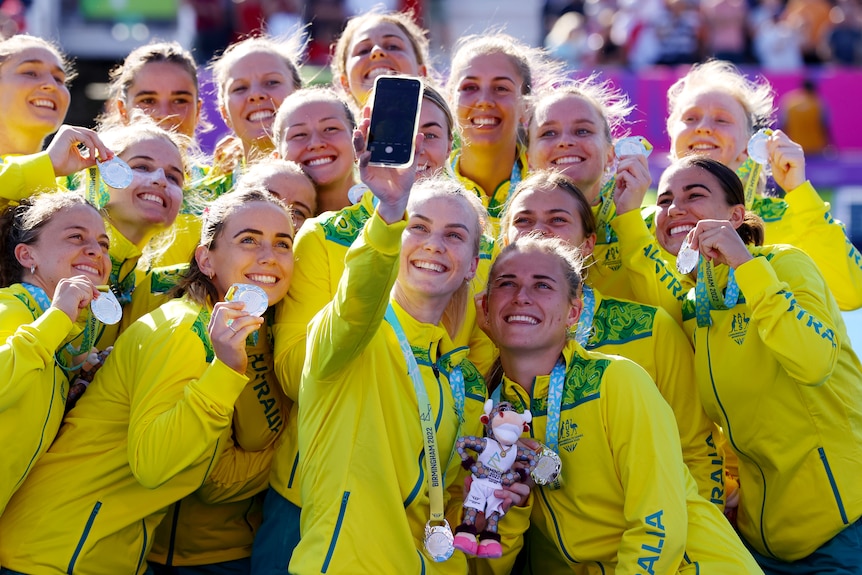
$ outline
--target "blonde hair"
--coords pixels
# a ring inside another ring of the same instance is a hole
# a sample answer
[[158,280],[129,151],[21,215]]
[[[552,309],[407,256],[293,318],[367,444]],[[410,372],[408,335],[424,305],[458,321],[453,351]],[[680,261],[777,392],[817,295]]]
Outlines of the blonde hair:
[[57,45],[42,38],[26,34],[18,34],[0,41],[0,72],[6,62],[20,52],[29,48],[41,48],[50,52],[56,56],[61,63],[61,67],[66,77],[64,82],[68,86],[75,76],[75,73],[69,60]]
[[298,90],[287,96],[280,106],[272,125],[273,134],[272,138],[277,150],[284,138],[287,127],[286,123],[288,114],[300,106],[308,102],[325,102],[334,104],[343,111],[346,122],[351,130],[355,129],[357,124],[350,103],[330,87],[322,86],[315,86]]
[[682,111],[678,108],[682,99],[686,94],[713,91],[726,93],[735,99],[742,107],[746,116],[748,132],[751,133],[771,125],[774,113],[774,91],[766,79],[759,77],[755,80],[748,79],[731,63],[719,60],[710,60],[701,64],[695,64],[686,75],[675,82],[667,92],[668,108],[667,128],[669,133]]

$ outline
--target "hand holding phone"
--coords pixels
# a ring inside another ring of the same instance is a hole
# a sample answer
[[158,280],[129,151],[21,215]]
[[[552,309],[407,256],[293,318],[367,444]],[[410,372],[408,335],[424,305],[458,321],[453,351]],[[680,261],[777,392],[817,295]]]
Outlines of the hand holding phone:
[[414,141],[418,131],[419,115],[423,91],[423,85],[419,78],[407,76],[378,76],[375,80],[372,96],[372,106],[367,144],[367,148],[370,153],[370,165],[389,167],[403,167],[412,164],[414,157]]

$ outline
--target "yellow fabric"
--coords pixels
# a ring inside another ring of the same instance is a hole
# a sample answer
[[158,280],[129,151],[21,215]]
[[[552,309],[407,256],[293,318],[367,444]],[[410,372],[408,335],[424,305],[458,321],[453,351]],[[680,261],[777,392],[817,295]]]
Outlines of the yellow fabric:
[[[598,563],[603,573],[630,574],[648,572],[677,574],[696,561],[698,574],[762,573],[717,507],[698,495],[696,485],[681,459],[679,437],[670,409],[642,368],[627,360],[584,350],[573,341],[562,350],[566,365],[566,381],[563,390],[559,434],[559,451],[562,461],[562,486],[558,491],[539,486],[534,494],[533,525],[555,545],[560,555],[579,573],[577,563]],[[534,416],[530,436],[545,441],[549,376],[536,377],[531,395],[516,383],[504,377],[502,399],[512,402],[519,411],[529,407]],[[538,573],[551,573],[542,564],[542,556],[532,557]],[[556,556],[550,564],[559,564]]]
[[[734,275],[745,299],[729,310],[711,310],[712,326],[698,327],[690,311],[695,291],[688,293],[685,328],[695,343],[695,374],[706,413],[722,427],[737,457],[741,498],[738,517],[739,531],[758,552],[788,561],[805,557],[862,515],[862,366],[850,346],[839,309],[814,261],[793,246],[750,247],[755,258],[737,268]],[[722,290],[727,282],[728,266],[716,266],[717,284]]]
[[86,393],[67,417],[53,445],[38,461],[24,485],[13,496],[0,520],[0,564],[9,569],[33,574],[73,572],[81,568],[94,575],[143,574],[153,531],[163,518],[168,505],[197,490],[204,482],[229,438],[234,405],[249,379],[212,357],[205,332],[209,312],[188,300],[175,300],[137,322],[123,333]]
[[36,461],[47,451],[59,428],[63,417],[69,385],[67,374],[54,362],[54,353],[76,328],[65,313],[58,309],[42,310],[22,285],[17,284],[0,290],[0,364],[2,371],[0,378],[0,441],[4,445],[3,463],[0,467],[0,515],[14,492],[24,481]]
[[[299,431],[302,538],[291,560],[290,572],[299,575],[310,573],[466,573],[465,555],[457,553],[446,562],[434,563],[424,554],[424,529],[430,513],[423,440],[414,387],[394,331],[383,319],[397,271],[403,222],[387,225],[376,215],[371,218],[346,256],[346,270],[335,297],[309,325],[308,349],[299,394]],[[393,307],[417,360],[435,421],[448,517],[458,517],[464,496],[460,460],[453,448],[457,435],[481,434],[480,417],[486,395],[485,383],[466,358],[467,348],[455,348],[442,326],[419,323],[393,302]],[[460,366],[465,376],[466,402],[463,426],[459,423],[448,378],[455,367]]]
[[673,411],[680,434],[684,460],[696,482],[701,496],[722,508],[724,504],[723,477],[723,460],[714,440],[715,426],[704,411],[695,384],[693,350],[685,334],[667,312],[659,308],[616,298],[605,297],[595,289],[595,313],[592,330],[585,346],[587,350],[626,357],[645,369]]
[[3,156],[0,160],[0,196],[3,200],[17,202],[39,192],[50,191],[55,191],[57,187],[53,166],[47,152],[41,152],[36,154],[19,156],[11,155]]
[[[374,211],[374,195],[367,191],[359,203],[336,212],[328,212],[306,222],[298,233],[294,248],[295,264],[291,287],[286,298],[276,306],[276,317],[274,327],[276,372],[287,396],[293,399],[297,399],[302,367],[305,357],[305,345],[307,326],[318,311],[332,300],[345,269],[345,257],[350,246],[360,234],[363,226]],[[298,456],[295,425],[296,417],[289,417],[287,429],[279,441],[278,453],[274,459],[271,486],[289,501],[300,506],[297,476]],[[458,346],[469,346],[469,359],[483,375],[490,368],[496,356],[496,351],[492,343],[476,325],[476,312],[474,304],[469,300],[464,321],[453,342]],[[484,286],[490,268],[493,240],[483,238],[479,264],[471,289],[470,298]]]

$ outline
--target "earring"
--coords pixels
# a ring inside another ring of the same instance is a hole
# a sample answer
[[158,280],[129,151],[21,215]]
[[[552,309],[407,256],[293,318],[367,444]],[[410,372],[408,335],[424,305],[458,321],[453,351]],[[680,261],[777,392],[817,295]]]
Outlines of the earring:
[[31,265],[30,270],[31,275],[35,273],[35,271],[36,267],[35,264]]

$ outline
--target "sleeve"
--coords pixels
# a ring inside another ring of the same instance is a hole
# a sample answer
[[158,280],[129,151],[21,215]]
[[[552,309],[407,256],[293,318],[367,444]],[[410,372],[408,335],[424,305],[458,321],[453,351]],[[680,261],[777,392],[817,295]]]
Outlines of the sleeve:
[[261,451],[251,452],[244,450],[229,439],[228,444],[219,457],[218,462],[204,484],[196,493],[203,502],[210,504],[230,503],[245,500],[265,490],[269,485],[269,479],[272,460],[275,450],[274,444]]
[[316,222],[309,222],[298,232],[294,253],[296,262],[288,294],[276,307],[276,316],[273,331],[275,346],[275,367],[278,378],[286,395],[295,401],[298,397],[299,386],[306,349],[306,334],[308,325],[317,312],[332,300],[336,286],[331,285],[328,254],[326,248],[321,226]]
[[[217,359],[207,365],[204,360],[202,346],[198,337],[190,328],[182,332],[181,326],[169,335],[156,331],[157,336],[137,344],[141,360],[129,362],[124,368],[132,379],[131,389],[128,458],[131,470],[138,481],[146,488],[156,488],[189,467],[216,457],[223,446],[219,446],[220,438],[231,423],[234,404],[247,382],[247,376],[238,373]],[[116,348],[108,360],[122,361],[125,357],[116,354]]]
[[2,159],[0,166],[0,198],[9,201],[19,201],[41,191],[51,191],[57,188],[53,166],[47,152],[41,152],[36,154],[20,156],[8,156]]
[[54,353],[74,327],[70,319],[61,309],[49,308],[44,314],[33,322],[31,312],[16,300],[15,302],[0,302],[0,335],[4,340],[0,350],[0,413],[17,403],[26,392],[29,385],[37,384],[41,379],[32,374],[54,368]]
[[683,558],[687,540],[686,475],[680,456],[679,435],[670,409],[644,370],[629,360],[617,360],[606,370],[602,386],[607,438],[615,460],[619,479],[624,493],[624,518],[626,525],[618,550],[616,575],[631,575],[644,572],[675,573]]
[[751,311],[752,319],[761,340],[791,377],[800,383],[808,385],[820,385],[830,377],[837,363],[839,348],[835,332],[835,321],[830,312],[828,289],[815,263],[799,249],[787,247],[769,260],[765,257],[757,257],[739,266],[735,273],[737,281]]
[[618,236],[621,262],[626,269],[626,274],[636,301],[665,309],[678,324],[682,327],[682,303],[688,292],[686,281],[664,257],[665,253],[659,246],[655,237],[648,228],[639,210],[633,210],[613,218],[611,224]]
[[788,238],[786,242],[800,248],[815,261],[842,310],[852,310],[862,307],[862,255],[854,246],[847,236],[843,224],[831,216],[829,204],[823,201],[810,182],[806,182],[786,195],[785,200],[789,207],[792,238]]
[[658,309],[654,321],[653,337],[661,344],[655,346],[656,384],[662,396],[669,404],[674,414],[679,432],[684,462],[689,469],[697,484],[700,495],[722,509],[724,502],[723,477],[723,459],[716,448],[713,433],[716,428],[704,411],[696,385],[693,351],[688,339],[682,330],[663,309]]
[[304,370],[312,369],[318,380],[328,380],[351,364],[362,351],[377,331],[382,322],[390,297],[390,292],[398,273],[402,231],[407,226],[404,220],[388,225],[375,213],[365,225],[360,237],[349,250],[345,260],[346,268],[339,284],[334,298],[314,319],[309,327],[308,345]]
[[290,405],[276,381],[263,355],[249,352],[249,362],[246,374],[249,380],[239,397],[234,407],[233,424],[236,441],[243,450],[254,451],[263,450],[274,444],[284,427]]

